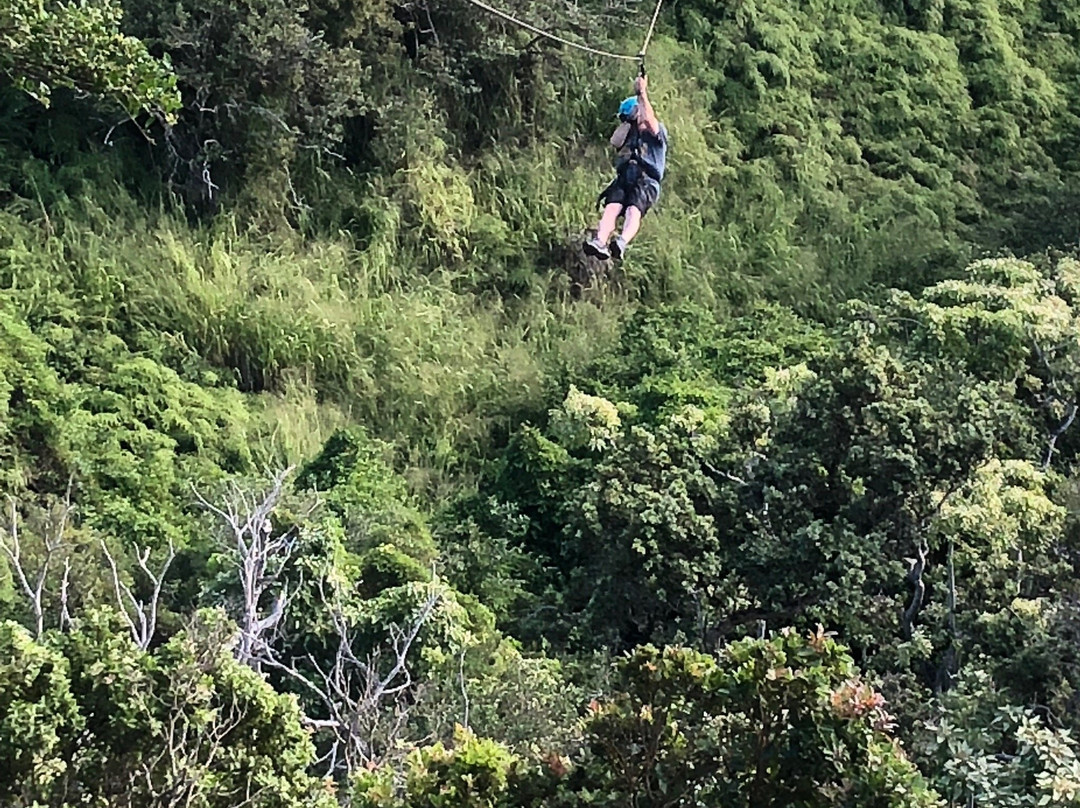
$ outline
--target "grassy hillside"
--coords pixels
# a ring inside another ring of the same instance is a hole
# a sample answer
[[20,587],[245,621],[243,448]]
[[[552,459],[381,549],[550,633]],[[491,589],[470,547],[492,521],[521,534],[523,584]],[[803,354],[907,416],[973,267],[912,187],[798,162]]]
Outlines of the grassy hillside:
[[[652,101],[672,136],[663,194],[623,264],[600,266],[580,253],[611,170],[606,141],[637,67],[549,43],[459,0],[431,4],[214,0],[32,7],[0,0],[0,42],[22,42],[0,58],[0,486],[4,494],[0,606],[0,803],[164,805],[179,792],[197,806],[234,805],[242,792],[259,805],[467,806],[692,805],[1064,805],[1076,802],[1078,563],[1076,508],[1078,317],[1080,13],[1067,3],[697,0],[664,6],[647,58]],[[571,40],[634,54],[652,8],[586,2],[571,9],[515,0],[504,9]]]

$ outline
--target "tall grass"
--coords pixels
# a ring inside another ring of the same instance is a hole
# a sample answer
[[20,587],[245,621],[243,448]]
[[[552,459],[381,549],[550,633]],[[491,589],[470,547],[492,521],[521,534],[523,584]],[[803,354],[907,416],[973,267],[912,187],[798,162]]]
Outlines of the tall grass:
[[[883,281],[917,285],[961,255],[963,193],[922,186],[909,174],[877,174],[840,123],[844,86],[824,101],[815,95],[828,76],[805,48],[794,9],[755,21],[779,45],[757,52],[770,75],[734,71],[726,37],[701,33],[693,45],[657,35],[649,52],[650,92],[671,137],[669,169],[660,203],[648,217],[614,284],[598,282],[584,303],[571,301],[566,274],[581,235],[596,223],[595,196],[611,177],[608,135],[616,103],[629,90],[632,73],[594,72],[589,60],[564,59],[566,71],[536,76],[536,96],[495,116],[507,133],[478,145],[470,132],[454,131],[443,101],[418,78],[381,129],[378,155],[364,176],[310,162],[305,186],[297,192],[290,167],[253,176],[242,207],[197,225],[168,208],[153,209],[125,192],[120,161],[96,157],[69,160],[60,170],[26,157],[28,189],[1,213],[0,283],[12,290],[30,326],[116,334],[134,350],[169,365],[188,379],[237,386],[264,416],[266,452],[306,456],[337,425],[355,421],[398,447],[399,460],[420,487],[439,488],[449,478],[475,470],[521,419],[539,417],[561,396],[564,380],[613,343],[626,312],[660,301],[694,300],[722,316],[763,298],[824,318],[838,302]],[[878,75],[841,54],[835,85],[849,72],[863,82]],[[917,106],[899,116],[897,126],[937,121]],[[286,196],[300,210],[297,229],[283,212]],[[917,76],[897,86],[919,101]],[[917,148],[897,165],[923,165]]]
[[559,378],[611,343],[623,302],[614,296],[607,305],[575,305],[569,300],[561,274],[532,271],[528,294],[512,299],[483,291],[453,267],[416,272],[373,270],[370,252],[380,236],[360,249],[348,236],[304,239],[285,233],[265,234],[241,230],[234,219],[223,218],[210,227],[196,227],[168,211],[145,213],[112,199],[102,205],[89,197],[63,204],[51,217],[63,224],[49,229],[40,222],[7,215],[0,274],[28,321],[40,328],[57,321],[84,334],[107,332],[123,337],[131,350],[152,356],[192,378],[215,383],[204,372],[215,367],[226,373],[218,379],[249,393],[248,404],[265,422],[253,432],[260,454],[296,460],[313,454],[335,427],[356,422],[399,447],[399,461],[418,487],[442,491],[449,476],[468,474],[524,418],[540,416],[561,395]]

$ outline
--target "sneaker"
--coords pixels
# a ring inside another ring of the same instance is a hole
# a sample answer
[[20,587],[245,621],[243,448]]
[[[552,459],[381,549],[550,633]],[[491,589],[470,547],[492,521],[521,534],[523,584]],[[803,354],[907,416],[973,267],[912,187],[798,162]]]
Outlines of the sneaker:
[[611,256],[617,260],[621,260],[623,257],[627,248],[627,243],[623,237],[620,235],[612,239],[609,246]]
[[586,254],[602,260],[607,260],[611,257],[607,246],[606,246],[595,237],[586,241],[583,246],[583,249]]

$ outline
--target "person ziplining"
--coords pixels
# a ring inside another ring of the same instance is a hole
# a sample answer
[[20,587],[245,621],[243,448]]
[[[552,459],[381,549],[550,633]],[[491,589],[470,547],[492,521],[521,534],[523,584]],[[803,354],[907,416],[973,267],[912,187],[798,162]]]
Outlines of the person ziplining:
[[[622,102],[618,114],[620,123],[610,139],[611,145],[617,150],[616,177],[600,194],[598,201],[605,203],[595,236],[584,243],[584,253],[603,260],[623,258],[630,242],[639,231],[642,219],[659,198],[665,168],[668,138],[666,128],[658,119],[647,95],[647,78],[643,72],[634,81],[635,94]],[[612,239],[620,217],[624,217],[622,231]]]
[[[562,38],[524,22],[479,0],[469,0],[472,4],[541,36],[596,55],[623,60],[636,60],[639,64],[639,73],[634,82],[635,95],[623,101],[619,109],[620,122],[609,142],[618,151],[615,163],[616,177],[601,193],[597,201],[605,205],[594,237],[585,241],[583,248],[585,253],[602,260],[622,258],[630,242],[638,233],[643,217],[658,200],[665,168],[668,139],[667,130],[657,118],[647,94],[648,83],[645,68],[645,55],[655,27],[663,0],[657,1],[641,50],[636,56],[608,52]],[[614,235],[620,217],[624,220],[621,233]]]

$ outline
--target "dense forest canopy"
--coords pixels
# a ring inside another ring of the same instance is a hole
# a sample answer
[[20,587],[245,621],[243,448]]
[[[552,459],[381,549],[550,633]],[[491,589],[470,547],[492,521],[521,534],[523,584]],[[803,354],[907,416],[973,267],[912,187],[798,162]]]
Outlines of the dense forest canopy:
[[[608,139],[638,66],[553,42],[465,0],[33,0],[0,1],[0,804],[14,806],[356,806],[374,808],[794,806],[1080,806],[1080,425],[1080,5],[1070,0],[684,0],[663,4],[648,52],[649,95],[671,138],[663,195],[622,263],[597,263],[580,250],[610,171]],[[620,54],[637,54],[653,3],[503,1],[499,9],[568,41]]]

